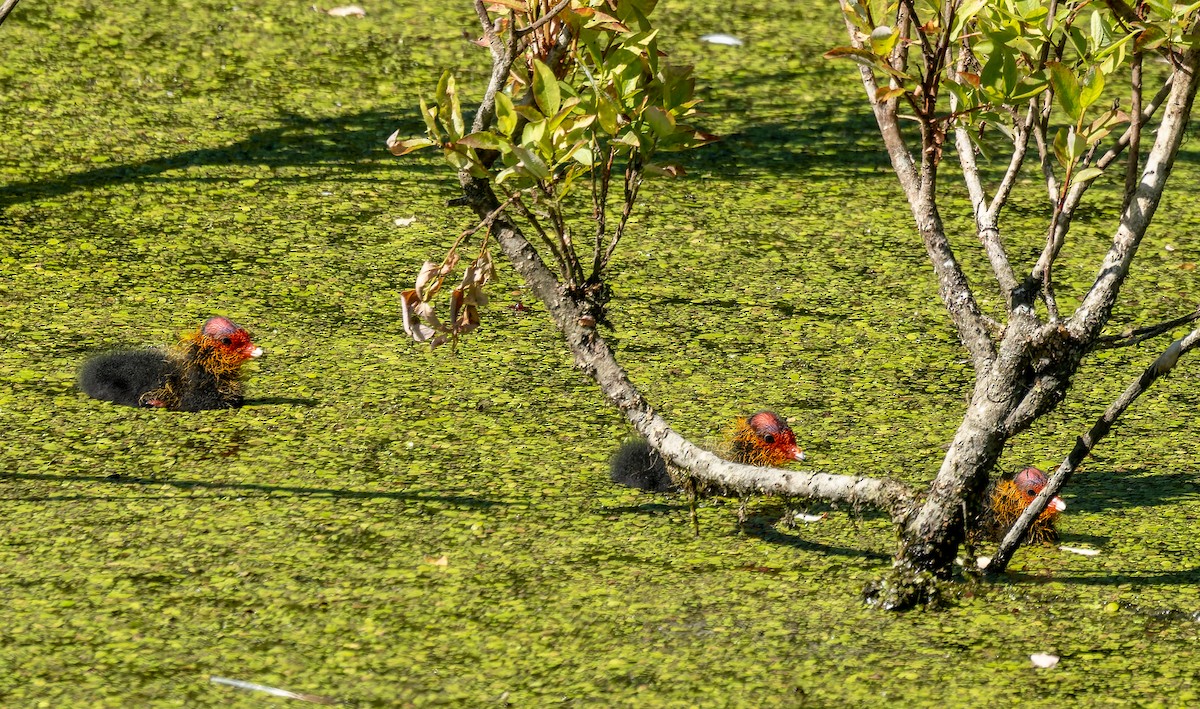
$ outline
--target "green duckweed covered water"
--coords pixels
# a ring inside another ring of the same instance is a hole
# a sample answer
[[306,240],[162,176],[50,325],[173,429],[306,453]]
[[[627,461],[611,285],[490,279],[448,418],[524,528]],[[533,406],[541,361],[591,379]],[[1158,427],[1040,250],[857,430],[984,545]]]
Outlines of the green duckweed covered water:
[[[883,518],[834,510],[820,523],[778,529],[781,500],[753,500],[741,531],[735,501],[705,500],[695,540],[685,501],[613,487],[605,458],[628,429],[571,360],[544,313],[506,269],[482,328],[453,358],[405,341],[397,295],[470,221],[443,206],[455,184],[431,154],[395,160],[382,145],[396,127],[418,134],[417,98],[450,66],[469,90],[481,86],[486,54],[461,37],[473,20],[468,4],[374,3],[364,19],[327,17],[298,2],[116,4],[74,1],[22,4],[0,30],[0,339],[0,591],[0,702],[7,706],[254,706],[288,702],[208,683],[214,674],[333,697],[352,705],[813,706],[1123,704],[1178,706],[1197,701],[1198,587],[1197,362],[1188,362],[1136,405],[1068,490],[1063,543],[1101,550],[1089,558],[1046,547],[1023,550],[1000,582],[970,586],[945,610],[892,615],[863,607],[860,588],[887,570],[895,539]],[[958,420],[971,378],[849,67],[820,60],[841,26],[829,4],[665,2],[658,12],[674,60],[695,62],[712,129],[726,140],[685,158],[686,179],[651,183],[615,273],[612,341],[634,380],[684,434],[711,441],[737,414],[768,407],[788,414],[815,468],[929,481]],[[90,400],[73,388],[74,369],[92,352],[167,343],[215,312],[253,328],[269,355],[254,366],[247,408],[191,415],[121,408]],[[1149,323],[1195,306],[1198,155],[1190,141],[1113,326]],[[1093,357],[1062,409],[1014,442],[1002,465],[1051,464],[1164,342]],[[1093,275],[1115,192],[1089,202],[1056,275],[1068,304]],[[1014,256],[1032,260],[1044,229],[1043,193],[1031,182],[1017,195],[1007,236]],[[962,208],[949,217],[974,282],[988,283]],[[696,37],[721,30],[746,39],[744,49],[702,45]],[[1033,670],[1030,653],[1061,655],[1055,670]],[[1000,298],[982,285],[980,299],[994,311]]]

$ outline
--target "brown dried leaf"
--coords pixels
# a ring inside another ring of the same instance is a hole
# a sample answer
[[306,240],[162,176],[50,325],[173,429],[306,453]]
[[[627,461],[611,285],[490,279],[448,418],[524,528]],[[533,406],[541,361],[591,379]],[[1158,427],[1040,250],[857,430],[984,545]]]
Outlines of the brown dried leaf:
[[404,331],[417,342],[423,342],[429,339],[434,333],[434,329],[421,323],[416,312],[417,307],[422,304],[415,289],[410,289],[401,292],[401,301],[403,325]]
[[456,267],[460,260],[460,256],[456,250],[448,255],[445,262],[441,267],[439,271],[439,275],[443,276],[447,275]]
[[498,11],[502,9],[511,9],[520,12],[528,12],[528,5],[522,0],[489,0],[488,5],[488,9],[492,11]]
[[415,289],[417,293],[423,292],[427,284],[438,274],[439,264],[429,261],[425,261],[417,277],[415,285]]
[[460,311],[463,305],[464,297],[464,292],[462,287],[453,289],[450,299],[450,319],[456,332],[457,332],[457,323]]
[[899,87],[895,87],[881,86],[876,90],[875,97],[876,102],[881,103],[902,96],[906,93],[906,89]]
[[979,75],[971,72],[959,72],[958,76],[964,81],[973,87],[977,89],[981,88],[981,79]]
[[412,310],[419,318],[437,331],[442,331],[444,328],[437,317],[432,305],[428,302],[418,301]]
[[459,334],[467,334],[480,326],[480,318],[478,308],[473,304],[468,303],[455,323],[455,332]]

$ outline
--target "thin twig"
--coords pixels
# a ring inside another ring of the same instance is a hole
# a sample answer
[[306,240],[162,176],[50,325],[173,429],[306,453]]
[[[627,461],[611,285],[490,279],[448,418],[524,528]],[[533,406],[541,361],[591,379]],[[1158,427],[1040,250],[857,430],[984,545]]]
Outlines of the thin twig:
[[550,250],[553,255],[558,266],[560,275],[565,279],[570,277],[570,271],[564,255],[560,253],[557,243],[548,235],[536,217],[520,198],[521,191],[516,191],[508,197],[515,198],[513,205],[521,215],[525,218],[538,234],[541,239]]
[[1142,98],[1142,65],[1143,53],[1135,51],[1132,58],[1131,77],[1131,100],[1130,125],[1128,130],[1130,134],[1125,179],[1125,187],[1122,205],[1122,212],[1127,207],[1136,189],[1138,181],[1139,155],[1141,126]]
[[1169,332],[1181,326],[1200,320],[1200,307],[1193,312],[1166,322],[1150,326],[1129,330],[1119,335],[1104,336],[1097,339],[1094,350],[1114,349],[1138,344],[1147,340]]
[[543,181],[538,181],[536,186],[547,208],[553,228],[560,244],[563,254],[570,269],[569,274],[564,274],[567,278],[567,287],[573,287],[583,282],[582,267],[574,247],[569,228],[565,221],[559,204]]
[[631,153],[629,161],[626,165],[624,185],[624,206],[620,220],[601,263],[601,270],[606,268],[625,230],[641,185],[643,168],[639,151],[635,148]]
[[594,188],[593,192],[594,204],[594,217],[596,221],[596,228],[594,245],[592,274],[588,280],[593,281],[599,280],[601,273],[607,264],[607,260],[604,256],[603,247],[603,240],[607,230],[607,207],[609,186],[612,168],[617,152],[614,146],[609,145],[608,155],[603,165],[599,180],[596,179],[596,171],[592,170],[593,183],[599,182],[598,191]]
[[570,5],[571,0],[562,0],[535,21],[526,27],[515,30],[514,34],[520,39],[535,31],[549,22],[556,16]]
[[1032,128],[1034,137],[1038,148],[1040,164],[1051,204],[1055,203],[1058,192],[1058,187],[1053,165],[1050,159],[1050,150],[1048,144],[1048,138],[1046,134],[1046,121],[1040,117],[1034,121]]

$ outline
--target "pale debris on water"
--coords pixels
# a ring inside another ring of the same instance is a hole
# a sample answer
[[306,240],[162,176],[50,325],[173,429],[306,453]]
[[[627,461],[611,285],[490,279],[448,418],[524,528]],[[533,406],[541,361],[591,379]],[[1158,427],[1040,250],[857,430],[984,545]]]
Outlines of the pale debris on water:
[[210,676],[210,683],[224,685],[250,691],[255,691],[264,693],[274,696],[305,701],[312,703],[327,705],[338,704],[337,700],[330,697],[297,692],[246,681],[216,676]]
[[1029,656],[1035,667],[1042,668],[1053,668],[1058,664],[1060,657],[1055,655],[1043,653],[1036,653]]
[[795,513],[794,517],[796,520],[808,523],[813,523],[827,519],[827,513],[816,515],[799,513]]
[[732,35],[721,33],[715,34],[709,34],[701,36],[700,40],[708,43],[727,46],[744,46],[744,41]]
[[[990,563],[992,558],[989,556],[978,556],[975,560],[976,566],[980,569],[986,569]],[[966,560],[962,556],[955,558],[955,564],[959,566],[965,566]]]
[[366,13],[365,9],[358,5],[346,5],[333,8],[326,11],[328,15],[336,17],[365,17]]
[[1072,547],[1063,545],[1059,547],[1060,550],[1085,556],[1096,556],[1101,553],[1099,550],[1086,548]]
[[394,224],[399,227],[406,227],[410,226],[418,220],[414,217],[401,217],[394,219]]

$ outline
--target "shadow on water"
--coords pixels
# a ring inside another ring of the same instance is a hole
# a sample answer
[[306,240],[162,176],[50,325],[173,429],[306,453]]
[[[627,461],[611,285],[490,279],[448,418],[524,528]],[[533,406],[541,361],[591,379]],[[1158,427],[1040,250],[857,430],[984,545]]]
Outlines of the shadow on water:
[[280,405],[295,406],[300,406],[308,408],[313,408],[321,403],[319,400],[310,398],[280,397],[257,397],[244,399],[243,407],[250,407]]
[[1133,588],[1163,586],[1172,586],[1193,587],[1200,583],[1200,566],[1185,570],[1156,573],[1139,573],[1135,571],[1127,573],[1062,573],[1044,574],[1028,573],[1024,571],[1009,571],[994,580],[995,585],[1043,585],[1051,583],[1082,586],[1127,586]]
[[824,555],[832,555],[884,562],[892,560],[890,556],[879,552],[825,544],[805,539],[800,534],[790,534],[782,531],[775,525],[779,518],[772,516],[751,515],[742,527],[745,534],[771,544],[780,545]]
[[1142,507],[1152,507],[1174,504],[1184,497],[1195,497],[1200,490],[1200,480],[1194,472],[1166,472],[1152,468],[1136,468],[1118,472],[1099,469],[1093,473],[1085,472],[1073,478],[1066,490],[1074,495],[1070,502],[1075,509],[1091,513],[1098,513]]
[[[57,198],[82,190],[138,182],[161,182],[175,180],[223,182],[227,179],[165,174],[198,166],[250,165],[274,168],[324,168],[330,172],[309,176],[289,176],[286,181],[362,181],[370,175],[384,182],[410,181],[414,171],[438,180],[449,175],[438,161],[390,161],[384,140],[397,127],[402,135],[423,135],[425,126],[419,121],[397,117],[398,112],[380,110],[313,118],[281,113],[273,127],[254,131],[241,140],[219,147],[196,148],[149,160],[91,168],[57,178],[9,183],[0,188],[0,209],[16,204]],[[806,172],[817,163],[829,165],[882,165],[885,158],[874,145],[855,148],[846,144],[849,136],[859,135],[872,126],[869,115],[836,116],[831,107],[826,116],[808,116],[780,122],[753,124],[704,149],[679,156],[688,170],[733,177],[749,166],[778,174]],[[813,179],[822,179],[822,175],[808,175]]]
[[[94,168],[52,179],[9,183],[0,190],[0,208],[59,197],[81,190],[137,182],[181,180],[196,181],[196,176],[163,174],[198,166],[223,165],[253,165],[283,168],[303,167],[337,169],[339,173],[290,178],[286,181],[362,181],[365,174],[377,173],[382,182],[410,181],[413,171],[437,175],[445,174],[440,165],[413,160],[405,163],[376,162],[389,156],[385,146],[386,136],[398,126],[402,134],[420,135],[425,129],[419,121],[398,119],[392,112],[370,111],[361,113],[312,119],[292,114],[280,115],[274,127],[252,132],[243,139],[225,146],[195,149],[143,161]],[[203,178],[224,183],[225,179]]]
[[653,502],[636,505],[629,505],[610,507],[601,507],[596,510],[597,514],[604,515],[635,514],[659,515],[677,512],[685,512],[689,509],[686,503],[671,504]]
[[[169,486],[184,490],[207,490],[245,494],[258,493],[267,497],[274,493],[284,493],[346,499],[386,499],[406,501],[441,503],[453,507],[471,509],[482,509],[507,506],[514,503],[498,500],[488,500],[470,496],[433,494],[424,492],[405,492],[363,491],[343,489],[258,484],[254,483],[230,483],[120,475],[58,475],[23,473],[0,473],[0,480],[21,480],[86,482],[125,486]],[[47,496],[36,499],[46,500],[75,499],[79,496]],[[21,497],[2,497],[0,500],[19,500],[28,501],[33,498]],[[87,499],[106,499],[98,497],[91,497]],[[118,499],[129,499],[123,496]]]

